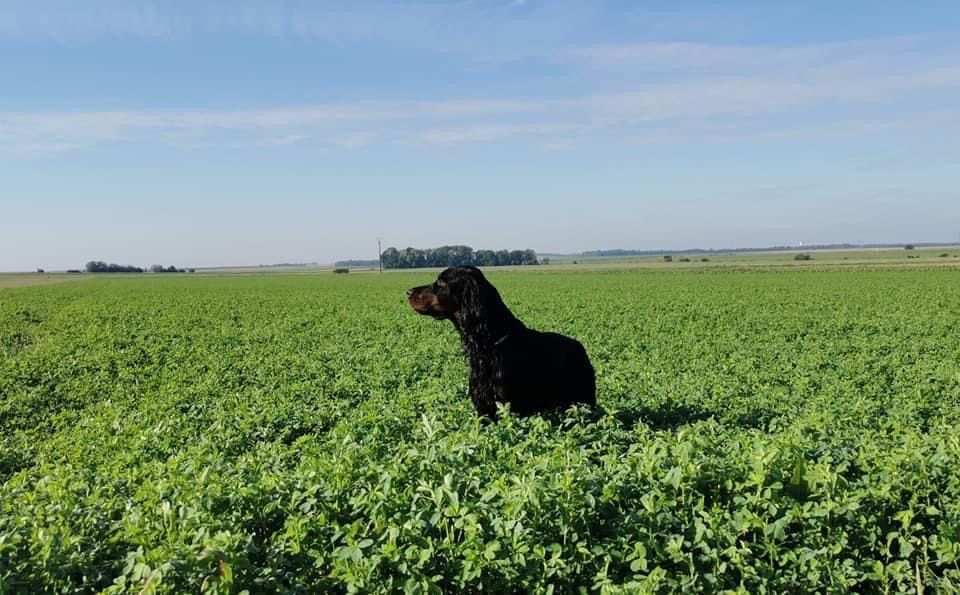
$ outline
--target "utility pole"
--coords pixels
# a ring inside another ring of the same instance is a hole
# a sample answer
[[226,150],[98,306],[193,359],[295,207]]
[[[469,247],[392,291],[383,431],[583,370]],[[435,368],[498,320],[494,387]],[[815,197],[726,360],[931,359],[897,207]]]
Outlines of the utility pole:
[[381,237],[377,237],[378,249],[378,257],[379,271],[381,274],[383,269],[382,262],[382,250],[381,243],[382,239]]

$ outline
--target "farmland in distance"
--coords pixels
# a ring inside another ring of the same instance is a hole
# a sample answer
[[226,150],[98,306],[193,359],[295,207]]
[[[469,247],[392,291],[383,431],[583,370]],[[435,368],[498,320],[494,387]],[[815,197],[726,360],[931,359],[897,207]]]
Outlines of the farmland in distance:
[[597,370],[599,410],[480,424],[466,396],[467,369],[453,327],[415,315],[405,303],[404,289],[431,281],[433,273],[93,277],[77,283],[0,289],[0,592],[425,592],[486,591],[823,592],[955,590],[960,587],[960,273],[936,256],[929,267],[726,267],[610,269],[535,267],[534,271],[489,271],[507,303],[530,327],[573,335],[584,343]]

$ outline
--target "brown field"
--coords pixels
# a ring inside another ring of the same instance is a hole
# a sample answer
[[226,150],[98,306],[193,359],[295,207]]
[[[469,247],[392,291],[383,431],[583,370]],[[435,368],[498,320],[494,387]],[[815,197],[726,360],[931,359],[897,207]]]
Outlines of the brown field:
[[84,274],[49,273],[0,273],[0,289],[55,284],[92,278],[92,275]]

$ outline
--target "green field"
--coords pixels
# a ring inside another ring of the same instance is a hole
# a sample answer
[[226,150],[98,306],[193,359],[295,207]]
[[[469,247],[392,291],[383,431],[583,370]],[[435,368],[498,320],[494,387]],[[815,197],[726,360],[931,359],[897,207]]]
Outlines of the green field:
[[56,284],[71,281],[81,280],[90,278],[90,275],[82,275],[59,273],[0,273],[0,289]]
[[487,273],[514,311],[532,327],[571,334],[584,342],[597,370],[600,410],[480,424],[466,396],[466,365],[451,325],[416,316],[405,304],[403,289],[432,280],[430,273],[95,277],[84,282],[0,290],[0,593],[83,592],[515,592],[951,592],[960,587],[960,272],[932,254],[922,266],[893,268],[790,266],[748,269],[722,266],[616,269],[563,266]]
[[[551,263],[570,268],[575,260],[578,265],[593,268],[621,267],[696,268],[726,266],[759,268],[795,266],[804,267],[842,266],[850,268],[862,265],[895,267],[906,266],[960,266],[960,245],[945,245],[937,247],[928,247],[906,250],[902,248],[850,249],[830,249],[805,251],[767,251],[672,254],[672,262],[665,262],[662,255],[634,256],[565,256],[552,258]],[[801,253],[810,255],[811,260],[797,261],[795,257]],[[690,262],[682,262],[685,257]]]

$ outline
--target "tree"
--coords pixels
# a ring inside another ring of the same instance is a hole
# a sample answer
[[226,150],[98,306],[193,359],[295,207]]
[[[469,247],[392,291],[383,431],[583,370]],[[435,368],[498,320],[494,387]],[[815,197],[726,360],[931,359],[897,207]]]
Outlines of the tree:
[[106,273],[127,273],[134,272],[139,273],[144,272],[142,268],[129,265],[120,265],[112,263],[108,264],[103,261],[90,261],[86,263],[85,268],[87,272]]
[[474,259],[476,266],[496,266],[496,261],[497,257],[495,252],[491,250],[477,250],[474,254]]
[[397,269],[427,267],[444,267],[473,265],[480,266],[495,266],[527,264],[540,264],[536,252],[531,249],[510,251],[474,250],[471,246],[461,245],[446,245],[435,248],[419,249],[408,247],[401,251],[391,246],[381,253],[384,268]]
[[447,266],[459,266],[474,265],[474,253],[473,248],[463,245],[455,245],[448,248],[448,260],[450,264]]
[[411,247],[407,247],[401,252],[400,256],[401,268],[413,268],[417,266],[418,258],[422,260],[422,255],[418,255],[418,251]]
[[394,247],[388,247],[382,254],[382,261],[383,267],[388,269],[399,268],[400,258],[400,252]]

